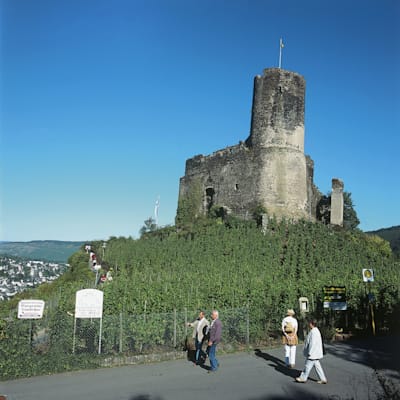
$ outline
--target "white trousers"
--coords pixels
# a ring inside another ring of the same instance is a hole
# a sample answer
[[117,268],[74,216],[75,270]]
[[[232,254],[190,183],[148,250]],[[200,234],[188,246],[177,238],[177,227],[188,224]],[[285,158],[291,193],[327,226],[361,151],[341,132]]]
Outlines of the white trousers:
[[285,362],[287,366],[291,365],[295,365],[296,353],[296,346],[293,346],[285,345]]
[[308,378],[311,371],[314,366],[315,368],[320,381],[327,381],[326,377],[323,370],[319,360],[314,360],[306,359],[305,365],[304,369],[299,378],[302,380],[306,381]]

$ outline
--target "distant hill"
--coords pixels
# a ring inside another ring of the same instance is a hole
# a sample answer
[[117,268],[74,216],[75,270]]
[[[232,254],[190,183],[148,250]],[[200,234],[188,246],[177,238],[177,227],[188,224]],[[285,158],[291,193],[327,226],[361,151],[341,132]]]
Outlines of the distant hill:
[[378,236],[386,240],[390,243],[392,250],[396,257],[400,258],[400,226],[395,226],[388,228],[384,228],[374,231],[364,232],[368,234],[373,234]]
[[66,263],[71,255],[77,251],[78,251],[84,242],[57,241],[49,240],[42,241],[18,242],[0,242],[0,254],[27,258],[33,260],[42,260]]

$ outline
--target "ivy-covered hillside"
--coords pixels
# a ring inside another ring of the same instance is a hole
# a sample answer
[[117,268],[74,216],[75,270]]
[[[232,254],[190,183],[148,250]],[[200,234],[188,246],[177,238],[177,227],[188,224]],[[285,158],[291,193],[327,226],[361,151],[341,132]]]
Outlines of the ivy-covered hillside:
[[[113,269],[114,280],[103,286],[107,313],[129,312],[134,313],[167,311],[186,308],[228,308],[249,305],[252,312],[261,321],[260,332],[265,330],[273,321],[280,320],[286,308],[298,308],[298,298],[304,296],[309,298],[312,312],[323,314],[323,289],[325,285],[346,286],[351,325],[365,325],[367,308],[366,284],[362,278],[362,268],[374,269],[375,280],[370,289],[374,295],[380,327],[388,328],[394,309],[399,306],[400,269],[393,259],[389,243],[376,236],[369,236],[357,231],[334,230],[324,225],[307,222],[292,223],[271,221],[267,230],[263,232],[253,223],[224,224],[215,219],[196,226],[189,232],[178,232],[172,227],[145,235],[139,240],[120,238],[109,238],[101,263],[104,270]],[[69,259],[72,265],[82,255],[78,253]],[[98,254],[102,254],[101,243],[94,244]]]

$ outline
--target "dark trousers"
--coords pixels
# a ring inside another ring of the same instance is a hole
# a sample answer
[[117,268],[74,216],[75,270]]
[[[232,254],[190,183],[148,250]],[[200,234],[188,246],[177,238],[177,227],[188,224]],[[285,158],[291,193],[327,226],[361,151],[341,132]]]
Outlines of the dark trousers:
[[196,354],[195,358],[196,364],[202,363],[201,362],[200,356],[205,356],[205,354],[203,350],[202,349],[203,341],[199,341],[196,334],[195,342]]

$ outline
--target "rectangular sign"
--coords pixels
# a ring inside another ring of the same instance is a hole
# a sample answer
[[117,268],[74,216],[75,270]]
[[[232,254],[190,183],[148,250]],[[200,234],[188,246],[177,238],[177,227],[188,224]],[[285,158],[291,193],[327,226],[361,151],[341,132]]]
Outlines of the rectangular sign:
[[75,318],[102,318],[103,310],[103,292],[99,290],[95,289],[83,289],[76,292]]
[[324,286],[324,300],[323,304],[324,308],[329,308],[335,310],[347,310],[346,291],[345,286]]
[[43,300],[21,300],[18,304],[18,318],[21,319],[41,319],[43,316],[44,307],[45,303]]

